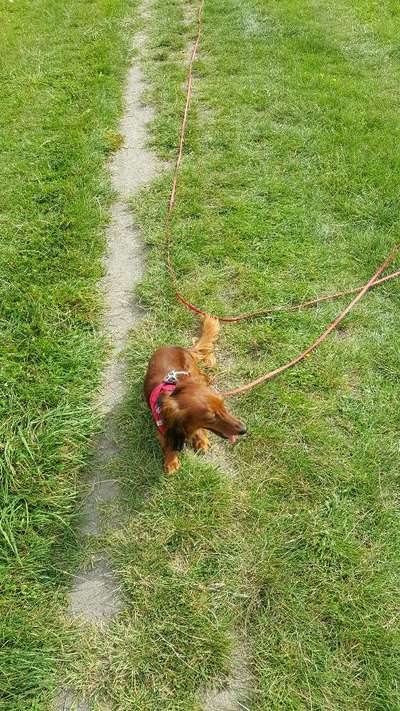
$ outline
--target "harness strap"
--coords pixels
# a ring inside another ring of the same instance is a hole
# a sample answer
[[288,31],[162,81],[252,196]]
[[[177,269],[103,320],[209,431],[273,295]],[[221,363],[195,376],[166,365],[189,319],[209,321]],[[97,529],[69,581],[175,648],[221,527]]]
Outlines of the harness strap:
[[164,434],[166,430],[161,414],[160,401],[160,396],[166,392],[172,392],[176,389],[179,375],[190,375],[190,371],[181,371],[171,370],[164,378],[162,382],[153,389],[150,395],[149,402],[152,416],[159,431]]
[[176,388],[176,384],[163,382],[154,388],[150,395],[149,402],[152,416],[158,429],[161,433],[165,433],[166,429],[163,421],[161,416],[159,399],[161,395],[165,392],[173,392]]

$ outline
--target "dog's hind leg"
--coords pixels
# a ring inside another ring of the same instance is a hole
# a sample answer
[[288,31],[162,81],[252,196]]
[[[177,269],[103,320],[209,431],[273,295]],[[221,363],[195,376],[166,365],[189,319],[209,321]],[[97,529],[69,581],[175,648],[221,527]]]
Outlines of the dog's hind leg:
[[216,361],[214,353],[214,344],[218,337],[220,328],[218,319],[207,316],[203,320],[201,336],[194,344],[190,351],[196,361],[202,361],[206,367],[213,367]]

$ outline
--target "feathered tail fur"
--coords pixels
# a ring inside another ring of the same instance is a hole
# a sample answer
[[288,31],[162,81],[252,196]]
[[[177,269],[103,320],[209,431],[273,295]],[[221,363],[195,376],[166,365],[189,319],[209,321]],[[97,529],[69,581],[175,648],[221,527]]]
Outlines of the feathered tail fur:
[[213,367],[216,361],[214,353],[214,344],[218,337],[220,328],[218,319],[206,316],[203,321],[200,337],[194,344],[190,351],[197,361],[202,361],[206,367]]

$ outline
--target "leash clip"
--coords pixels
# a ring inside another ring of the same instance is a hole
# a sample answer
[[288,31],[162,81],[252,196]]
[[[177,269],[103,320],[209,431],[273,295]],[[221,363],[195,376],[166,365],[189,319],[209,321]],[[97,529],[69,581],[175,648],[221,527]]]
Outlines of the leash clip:
[[181,375],[189,375],[191,374],[187,371],[180,371],[172,370],[168,372],[163,381],[166,384],[172,384],[176,385],[178,380],[178,376]]

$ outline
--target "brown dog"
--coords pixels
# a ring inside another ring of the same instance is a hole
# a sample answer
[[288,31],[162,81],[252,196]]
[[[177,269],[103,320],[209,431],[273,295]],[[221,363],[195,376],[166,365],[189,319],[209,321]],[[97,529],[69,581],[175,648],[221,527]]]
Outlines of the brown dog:
[[234,443],[238,436],[246,432],[244,425],[226,410],[223,398],[211,389],[209,377],[196,365],[203,360],[205,366],[212,367],[215,363],[213,347],[219,332],[219,322],[207,316],[203,322],[202,332],[199,339],[191,349],[169,346],[158,349],[153,355],[149,363],[144,385],[145,396],[157,426],[159,439],[164,453],[164,468],[166,472],[173,472],[179,468],[178,452],[183,448],[185,441],[190,441],[195,450],[207,451],[209,444],[207,429]]

